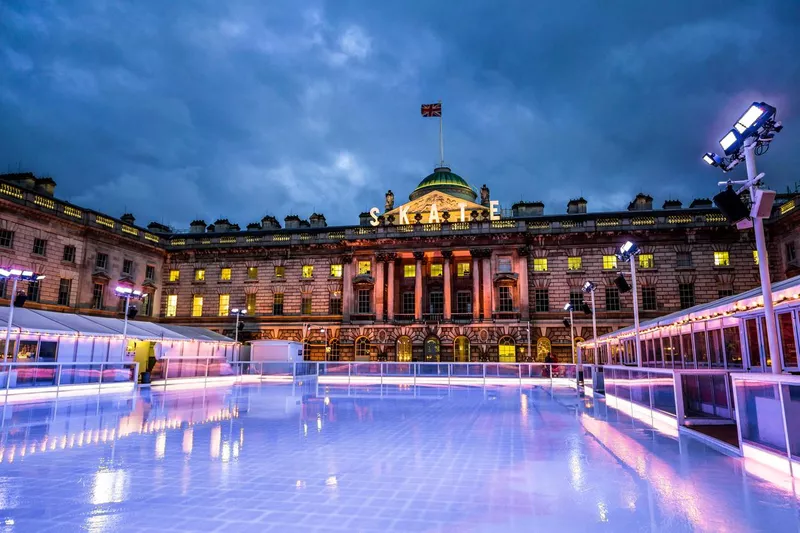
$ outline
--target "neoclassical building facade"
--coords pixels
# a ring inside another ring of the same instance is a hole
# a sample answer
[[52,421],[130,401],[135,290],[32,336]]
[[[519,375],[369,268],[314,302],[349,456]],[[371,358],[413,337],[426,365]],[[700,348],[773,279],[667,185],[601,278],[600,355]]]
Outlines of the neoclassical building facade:
[[[545,214],[542,202],[519,202],[503,210],[485,185],[478,191],[448,168],[439,168],[421,181],[401,205],[389,190],[382,207],[361,214],[357,225],[330,227],[318,212],[305,219],[287,215],[282,224],[272,215],[242,228],[226,219],[192,222],[188,231],[177,231],[157,223],[141,227],[130,213],[117,218],[56,199],[54,181],[27,173],[0,175],[0,263],[34,269],[48,276],[41,283],[19,288],[29,294],[29,307],[102,314],[120,313],[120,304],[112,291],[117,284],[141,288],[148,294],[136,319],[202,326],[233,336],[235,320],[231,309],[244,309],[240,339],[280,339],[304,342],[308,359],[415,361],[541,361],[548,353],[563,361],[572,359],[571,330],[565,323],[564,304],[574,304],[574,336],[578,341],[592,336],[591,316],[581,311],[581,304],[591,298],[580,290],[586,280],[594,282],[598,335],[632,324],[632,297],[614,282],[621,274],[630,282],[630,265],[619,263],[614,251],[629,239],[642,249],[636,260],[640,313],[645,319],[752,288],[759,283],[752,233],[733,229],[708,199],[694,200],[688,207],[669,199],[658,209],[648,195],[638,194],[625,211],[592,213],[583,197],[568,201],[564,214]],[[782,230],[769,240],[776,254],[793,251],[794,197],[783,194],[776,208],[774,224]],[[785,275],[784,261],[770,257],[775,276]],[[0,296],[8,301],[10,289],[2,285]]]

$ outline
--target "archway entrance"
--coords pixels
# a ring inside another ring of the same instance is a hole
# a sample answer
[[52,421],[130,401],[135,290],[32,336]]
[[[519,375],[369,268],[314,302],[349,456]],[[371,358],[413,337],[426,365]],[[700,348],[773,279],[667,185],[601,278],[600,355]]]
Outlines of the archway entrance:
[[428,337],[425,342],[424,347],[424,362],[439,362],[440,358],[440,340],[436,337]]
[[469,362],[470,358],[470,344],[468,338],[465,336],[458,336],[454,341],[454,362]]
[[516,348],[514,340],[510,337],[506,336],[501,339],[498,344],[498,348],[499,362],[507,362],[512,363],[516,362]]

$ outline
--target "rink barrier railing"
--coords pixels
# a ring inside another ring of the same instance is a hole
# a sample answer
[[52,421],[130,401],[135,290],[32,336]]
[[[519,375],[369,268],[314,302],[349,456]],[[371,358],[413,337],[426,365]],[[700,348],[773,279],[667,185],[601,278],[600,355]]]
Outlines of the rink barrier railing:
[[134,362],[85,362],[2,362],[0,366],[0,402],[26,401],[57,396],[77,395],[110,392],[121,392],[134,390],[138,375],[138,363]]

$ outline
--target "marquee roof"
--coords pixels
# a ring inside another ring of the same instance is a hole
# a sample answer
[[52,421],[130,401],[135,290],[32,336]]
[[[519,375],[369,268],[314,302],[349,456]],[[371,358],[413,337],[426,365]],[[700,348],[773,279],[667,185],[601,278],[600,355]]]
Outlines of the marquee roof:
[[[11,333],[20,330],[24,333],[84,336],[122,336],[124,327],[124,319],[103,317],[20,308],[15,308]],[[219,342],[234,343],[232,339],[203,328],[184,326],[163,325],[151,322],[129,320],[127,334],[131,338],[145,340],[162,340]],[[5,334],[8,322],[9,307],[0,307],[0,332]]]

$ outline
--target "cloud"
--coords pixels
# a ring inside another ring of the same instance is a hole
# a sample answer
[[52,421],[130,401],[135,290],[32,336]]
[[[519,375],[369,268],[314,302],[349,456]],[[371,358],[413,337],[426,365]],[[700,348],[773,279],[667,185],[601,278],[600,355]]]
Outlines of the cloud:
[[0,71],[0,165],[52,175],[58,183],[57,195],[113,215],[132,210],[140,222],[163,220],[180,228],[193,219],[227,217],[243,225],[270,213],[281,218],[290,212],[305,217],[315,210],[324,212],[330,224],[355,224],[359,213],[383,202],[383,192],[392,188],[399,203],[439,161],[438,121],[419,118],[419,104],[443,100],[446,160],[475,187],[485,183],[506,208],[519,199],[546,201],[548,212],[562,213],[570,197],[585,196],[590,210],[623,209],[638,191],[654,195],[657,206],[670,196],[685,201],[714,195],[719,177],[699,160],[750,102],[759,98],[776,104],[786,128],[758,164],[772,186],[781,189],[792,184],[800,134],[796,87],[800,85],[800,15],[791,2],[774,2],[754,12],[746,1],[675,1],[656,12],[646,3],[611,6],[591,0],[577,0],[555,8],[542,1],[513,1],[491,6],[478,2],[327,2],[313,0],[300,8],[292,0],[175,3],[150,1],[111,4],[97,0],[79,0],[42,9],[23,2],[0,4]]

